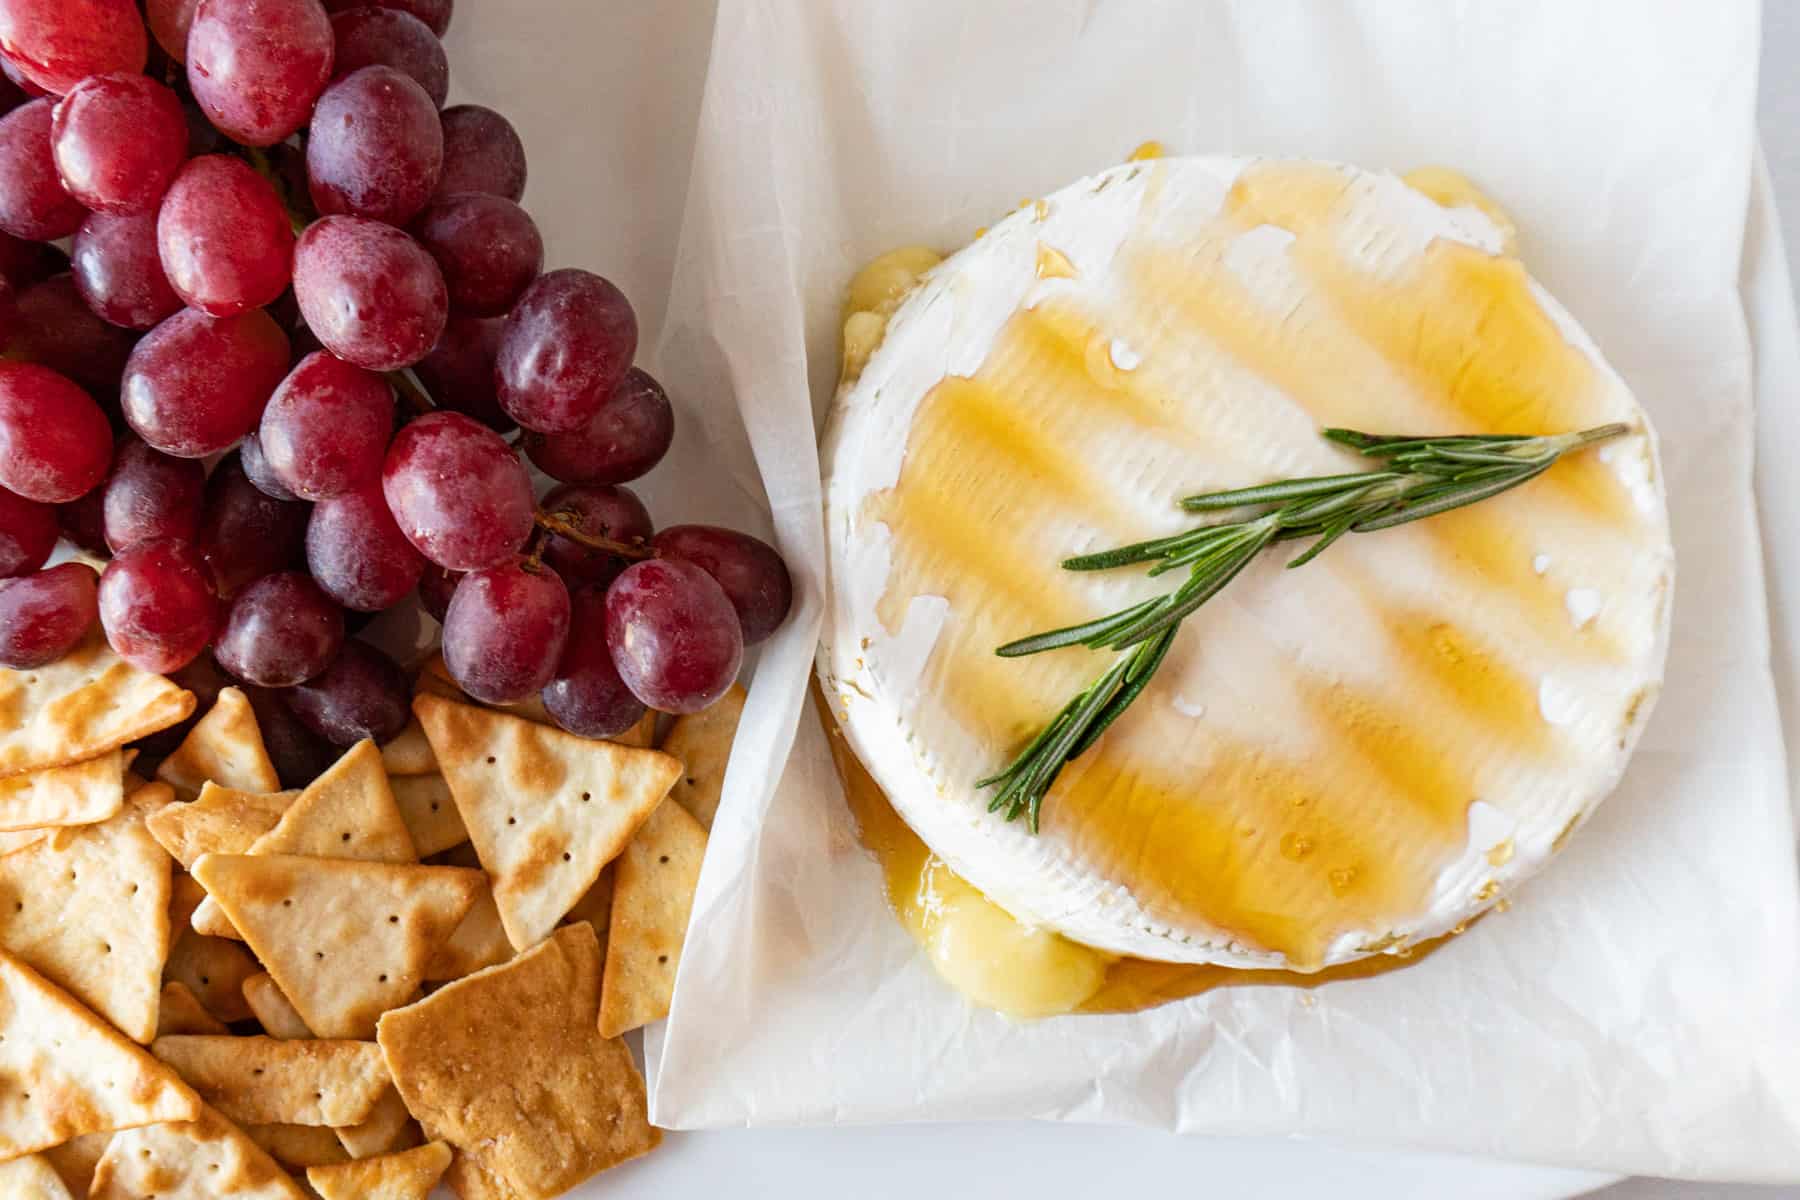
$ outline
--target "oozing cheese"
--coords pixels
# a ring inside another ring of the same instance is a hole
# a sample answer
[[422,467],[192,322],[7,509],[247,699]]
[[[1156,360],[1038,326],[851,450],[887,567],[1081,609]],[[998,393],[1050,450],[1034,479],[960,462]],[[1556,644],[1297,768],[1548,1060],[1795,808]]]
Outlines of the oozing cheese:
[[[892,314],[860,373],[850,361],[825,448],[831,588],[820,680],[850,745],[902,817],[949,869],[1022,923],[1105,952],[1171,962],[1309,970],[1403,948],[1459,927],[1544,863],[1616,782],[1661,675],[1672,559],[1652,437],[1628,391],[1570,319],[1505,252],[1506,234],[1473,202],[1444,207],[1394,178],[1319,164],[1177,159],[1129,163],[1019,210],[929,274]],[[1188,622],[1152,687],[1094,749],[1067,768],[1045,805],[1041,835],[990,815],[976,786],[1108,660],[1080,649],[1002,661],[991,650],[1011,638],[1110,612],[1169,584],[1133,571],[1073,575],[1056,566],[1065,556],[1188,528],[1176,497],[1294,475],[1368,468],[1318,439],[1325,424],[1385,432],[1559,432],[1620,419],[1638,431],[1505,496],[1413,526],[1348,539],[1297,573],[1270,556]]]

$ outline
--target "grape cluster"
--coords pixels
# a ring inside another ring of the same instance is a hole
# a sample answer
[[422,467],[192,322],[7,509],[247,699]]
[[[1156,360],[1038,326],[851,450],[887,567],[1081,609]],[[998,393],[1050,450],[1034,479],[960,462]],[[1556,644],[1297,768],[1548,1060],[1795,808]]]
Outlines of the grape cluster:
[[[731,529],[684,525],[659,530],[629,484],[659,464],[675,435],[672,405],[658,381],[634,365],[639,329],[631,303],[610,281],[581,269],[544,270],[544,240],[524,207],[525,148],[502,115],[472,104],[444,109],[450,72],[441,43],[452,0],[145,0],[41,0],[0,0],[0,664],[26,670],[55,661],[99,626],[122,658],[209,692],[231,679],[246,687],[277,755],[297,772],[326,746],[394,736],[407,720],[408,681],[397,663],[353,635],[375,613],[418,599],[442,623],[444,663],[469,696],[512,705],[538,695],[556,723],[586,737],[614,736],[652,709],[683,714],[711,705],[737,677],[746,648],[772,634],[792,604],[789,571],[771,546]],[[60,534],[108,563],[44,567]],[[557,484],[538,498],[526,459]]]

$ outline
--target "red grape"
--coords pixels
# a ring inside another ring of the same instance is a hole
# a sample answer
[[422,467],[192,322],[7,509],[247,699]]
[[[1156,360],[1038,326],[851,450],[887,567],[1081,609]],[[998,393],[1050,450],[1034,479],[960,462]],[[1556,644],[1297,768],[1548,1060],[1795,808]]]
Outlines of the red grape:
[[319,214],[348,214],[403,226],[427,204],[437,184],[443,161],[442,131],[435,104],[418,83],[392,67],[377,65],[362,68],[328,87],[320,98],[312,120],[305,156],[310,194]]
[[57,521],[63,535],[79,548],[94,555],[103,557],[111,554],[104,537],[104,487],[96,487],[80,498],[56,506]]
[[120,441],[104,489],[103,520],[107,544],[115,554],[141,542],[162,539],[192,541],[198,533],[206,479],[203,465],[196,459],[183,459],[164,454],[129,436]]
[[228,597],[251,580],[299,565],[304,561],[304,542],[309,513],[308,505],[273,498],[260,491],[249,479],[240,454],[224,458],[206,482],[204,513],[196,542],[219,594]]
[[439,263],[446,281],[451,309],[460,314],[478,317],[496,317],[507,313],[541,272],[544,254],[543,240],[529,215],[513,201],[486,193],[462,193],[435,201],[419,216],[413,227],[414,233]]
[[427,562],[419,579],[418,588],[421,605],[433,618],[441,623],[444,619],[455,591],[465,573],[447,570],[434,563]]
[[199,0],[147,0],[146,11],[148,28],[157,43],[175,63],[185,64],[188,38]]
[[142,21],[132,0],[0,0],[0,53],[28,79],[51,92],[65,95],[87,76],[116,72],[141,73],[147,61],[148,41]]
[[346,10],[331,17],[336,43],[334,78],[342,78],[368,65],[389,65],[414,79],[440,109],[446,101],[450,68],[441,42],[424,23],[410,13],[396,9],[365,6]]
[[579,269],[562,269],[545,274],[528,288],[506,320],[496,365],[500,402],[523,428],[549,433],[574,431],[591,422],[624,378],[637,349],[637,323],[631,305],[619,289],[604,278]]
[[103,481],[111,461],[112,433],[98,405],[72,381],[52,370],[35,364],[0,361],[0,485],[24,498],[45,503],[62,503],[77,499]]
[[524,146],[513,126],[502,115],[486,107],[469,104],[444,109],[441,118],[444,148],[443,170],[436,193],[441,197],[466,192],[494,193],[517,202],[522,198],[528,177]]
[[187,543],[172,541],[142,542],[114,558],[106,567],[99,584],[99,614],[110,645],[122,658],[143,670],[166,674],[189,663],[203,651],[219,625],[219,606],[198,551]]
[[442,333],[447,315],[447,294],[441,272],[428,252],[404,232],[377,221],[349,216],[329,216],[313,223],[301,237],[295,252],[293,287],[303,318],[324,346],[338,357],[369,370],[388,371],[410,365],[426,355]]
[[400,530],[383,497],[379,485],[372,483],[315,504],[308,525],[305,542],[308,567],[322,588],[341,605],[354,611],[375,612],[394,607],[411,592],[426,564],[424,559]]
[[92,567],[81,563],[66,563],[19,578],[0,580],[0,667],[26,671],[50,664],[74,649],[91,629],[97,617],[96,575]]
[[266,496],[283,501],[296,501],[300,498],[285,486],[269,465],[262,451],[258,434],[254,430],[247,434],[240,445],[240,457],[246,476],[255,487]]
[[56,246],[44,243],[20,239],[0,231],[0,277],[6,280],[16,290],[21,291],[68,269],[68,260]]
[[187,162],[169,189],[158,214],[158,242],[163,267],[172,286],[189,305],[214,316],[228,316],[268,304],[286,290],[292,269],[295,238],[286,210],[274,186],[241,160],[224,155],[207,155]]
[[303,788],[319,777],[341,757],[342,750],[318,736],[296,717],[284,701],[292,690],[245,686],[243,690],[250,701],[267,751],[283,787],[292,789]]
[[[654,530],[650,514],[636,495],[627,488],[604,485],[563,485],[552,490],[542,499],[542,510],[570,521],[584,534],[620,542],[643,544],[649,541]],[[570,586],[610,584],[629,563],[618,555],[583,546],[564,536],[554,535],[546,542],[542,558],[560,574]]]
[[378,479],[395,420],[392,391],[384,377],[346,363],[324,350],[306,357],[280,385],[262,414],[258,445],[270,468],[287,488],[305,499],[323,499]]
[[122,383],[121,397],[127,423],[152,446],[179,457],[201,457],[228,449],[255,426],[268,399],[288,368],[288,338],[260,308],[222,319],[185,308],[152,330],[133,350]]
[[333,744],[347,747],[367,738],[383,743],[400,734],[410,719],[411,691],[405,674],[390,657],[363,641],[347,640],[333,663],[320,675],[283,693],[288,709],[313,732]]
[[83,205],[65,189],[56,169],[50,134],[55,109],[52,100],[42,99],[25,104],[0,119],[0,230],[25,240],[48,241],[72,235],[87,213]]
[[570,483],[622,483],[641,477],[662,461],[674,437],[674,413],[667,396],[657,381],[641,369],[632,368],[593,418],[576,431],[554,434],[525,433],[520,444],[527,456],[541,470],[553,478]]
[[529,476],[512,449],[494,432],[463,414],[442,411],[425,415],[404,426],[390,446],[383,468],[383,492],[400,528],[428,559],[453,570],[475,570],[498,564],[518,552],[534,529],[535,507]]
[[719,583],[739,616],[746,646],[757,644],[769,637],[785,619],[792,605],[792,581],[784,561],[775,549],[758,538],[733,530],[707,525],[679,525],[666,528],[656,535],[651,544],[663,559],[686,561],[702,568]]
[[453,0],[326,0],[326,7],[330,12],[336,13],[371,5],[384,9],[392,9],[406,12],[422,22],[438,37],[442,37],[450,24],[453,8]]
[[84,222],[73,241],[71,262],[74,284],[88,307],[105,322],[128,329],[148,330],[184,306],[163,272],[157,241],[157,219],[154,213],[123,215],[92,213]]
[[624,684],[613,661],[605,633],[606,587],[589,586],[576,589],[571,599],[570,631],[554,677],[541,693],[544,706],[554,721],[567,731],[589,738],[611,738],[634,726],[645,714],[646,708]]
[[16,329],[7,350],[14,356],[49,367],[74,380],[104,405],[112,403],[124,369],[137,339],[135,333],[107,323],[87,305],[74,278],[61,274],[29,288],[18,299]]
[[740,670],[744,647],[741,628],[731,601],[708,573],[691,563],[658,559],[635,563],[609,587],[606,605],[606,639],[621,678],[631,692],[652,709],[674,713],[693,713],[710,706],[728,690]]
[[334,45],[329,19],[318,0],[201,0],[194,15],[186,48],[187,76],[193,95],[214,126],[246,145],[265,147],[281,142],[307,123],[315,102],[330,76]]
[[437,407],[464,413],[503,435],[517,428],[516,424],[497,403],[494,362],[504,321],[497,319],[450,317],[435,348],[413,368]]
[[344,617],[340,609],[304,572],[291,571],[265,576],[244,586],[232,601],[214,647],[214,659],[233,677],[262,687],[287,688],[322,674],[345,643]]
[[51,505],[27,499],[0,487],[0,577],[13,577],[37,570],[46,561],[59,537],[58,510]]
[[54,108],[51,138],[54,160],[65,189],[90,209],[116,213],[136,213],[154,210],[187,157],[188,129],[182,106],[175,92],[142,75],[109,74],[89,77],[77,85]]
[[559,576],[541,565],[512,561],[469,573],[456,588],[443,625],[443,650],[446,668],[466,693],[478,701],[497,704],[517,703],[542,690],[552,679],[568,635],[571,613],[569,592]]

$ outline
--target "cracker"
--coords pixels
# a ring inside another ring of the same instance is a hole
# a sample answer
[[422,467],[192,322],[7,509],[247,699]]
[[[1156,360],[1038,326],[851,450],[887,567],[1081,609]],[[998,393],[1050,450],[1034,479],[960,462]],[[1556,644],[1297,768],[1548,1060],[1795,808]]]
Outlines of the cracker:
[[170,913],[171,937],[176,938],[191,927],[192,914],[205,897],[204,889],[184,870],[172,870]]
[[599,950],[592,928],[583,923],[565,927],[511,961],[446,986],[423,1001],[383,1016],[377,1036],[397,1087],[429,1136],[446,1141],[525,1200],[550,1200],[594,1174],[652,1150],[662,1135],[648,1123],[644,1082],[623,1042],[598,1035]]
[[515,948],[524,949],[547,937],[666,793],[680,772],[680,763],[661,752],[590,740],[504,714],[421,694],[414,703],[479,856],[490,877],[504,927]]
[[382,1094],[368,1117],[357,1125],[337,1128],[334,1133],[349,1157],[355,1159],[369,1158],[409,1148],[419,1142],[417,1127],[396,1088],[389,1086]]
[[244,1133],[278,1163],[289,1170],[302,1171],[310,1168],[348,1162],[350,1157],[330,1128],[304,1125],[274,1124],[247,1124],[242,1127]]
[[253,1015],[243,997],[242,988],[245,980],[261,970],[242,944],[228,939],[205,936],[190,929],[175,940],[164,969],[164,979],[182,982],[216,1018],[227,1023],[248,1019]]
[[8,832],[0,832],[0,856],[8,855],[40,843],[49,836],[51,829],[45,828]]
[[390,1081],[378,1047],[371,1042],[342,1040],[283,1040],[271,1037],[179,1036],[156,1039],[150,1050],[170,1066],[218,1112],[238,1123],[351,1126],[366,1119]]
[[137,791],[117,816],[99,824],[61,828],[30,848],[0,858],[0,945],[137,1041],[146,1043],[155,1036],[163,969],[170,946],[169,912],[171,873],[170,858],[145,829],[145,816],[169,798],[169,787],[157,783]]
[[227,1026],[206,1010],[191,990],[184,984],[177,981],[164,982],[161,992],[156,1033],[158,1037],[187,1034],[222,1035],[229,1033]]
[[197,1121],[159,1124],[115,1136],[96,1169],[90,1200],[212,1200],[306,1200],[306,1194],[271,1157],[238,1128],[215,1111],[203,1108]]
[[12,1200],[71,1200],[70,1191],[48,1160],[35,1154],[0,1163],[0,1195]]
[[251,705],[242,691],[234,687],[222,688],[212,708],[195,725],[177,749],[158,766],[156,777],[170,784],[186,798],[198,793],[206,781],[247,792],[270,793],[281,790],[280,779],[268,754]]
[[69,826],[91,824],[108,819],[119,811],[124,797],[125,754],[115,748],[87,761],[0,779],[0,831],[18,831],[53,826]]
[[513,957],[514,949],[503,928],[498,910],[484,876],[483,883],[474,903],[451,937],[433,954],[425,969],[425,980],[434,982],[454,980],[489,966],[504,962]]
[[313,1034],[271,976],[265,972],[247,978],[243,984],[243,994],[246,1002],[268,1036],[286,1040],[311,1039]]
[[438,764],[416,716],[411,719],[399,734],[380,747],[383,763],[390,778],[438,774]]
[[307,1179],[324,1200],[424,1200],[444,1173],[451,1159],[451,1151],[444,1142],[433,1142],[404,1152],[337,1166],[309,1169]]
[[56,1172],[74,1197],[88,1197],[96,1166],[114,1135],[110,1132],[83,1135],[41,1152],[43,1157]]
[[200,1111],[200,1099],[173,1072],[18,959],[0,951],[0,1160],[46,1149],[82,1135],[129,1128],[161,1121],[193,1119]]
[[244,792],[207,781],[194,801],[167,805],[148,819],[149,830],[184,870],[205,853],[242,853],[273,827],[301,793],[295,790],[270,793]]
[[599,877],[563,920],[567,923],[586,921],[593,927],[600,943],[602,956],[604,960],[610,925],[610,917],[614,895],[617,860],[604,869]]
[[683,806],[665,802],[649,817],[617,863],[600,1010],[600,1032],[609,1038],[667,1016],[707,842],[706,830]]
[[447,784],[440,774],[403,777],[390,780],[393,795],[417,853],[421,858],[436,854],[468,840],[468,835]]
[[661,749],[683,763],[683,772],[669,794],[692,814],[706,830],[710,831],[721,797],[726,769],[747,696],[742,684],[734,684],[722,699],[700,712],[675,718]]
[[476,900],[484,879],[480,872],[463,868],[296,857],[209,855],[195,865],[195,875],[238,928],[310,1029],[323,1038],[372,1037],[378,1016],[415,996],[431,955],[448,940]]
[[650,710],[633,726],[610,740],[622,745],[644,748],[654,747],[658,712]]
[[117,657],[97,627],[82,645],[54,663],[29,671],[0,670],[0,778],[87,760],[184,721],[194,711],[195,697],[166,678],[135,668]]

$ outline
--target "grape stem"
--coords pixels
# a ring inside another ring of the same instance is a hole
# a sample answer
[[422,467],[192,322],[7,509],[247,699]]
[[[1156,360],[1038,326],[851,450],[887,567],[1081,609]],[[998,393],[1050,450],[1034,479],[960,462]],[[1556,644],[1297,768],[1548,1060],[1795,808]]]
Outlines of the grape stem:
[[550,512],[539,510],[536,514],[536,523],[542,529],[568,539],[584,547],[636,561],[657,557],[653,548],[641,542],[623,542],[586,533],[571,519],[575,514],[566,511]]

